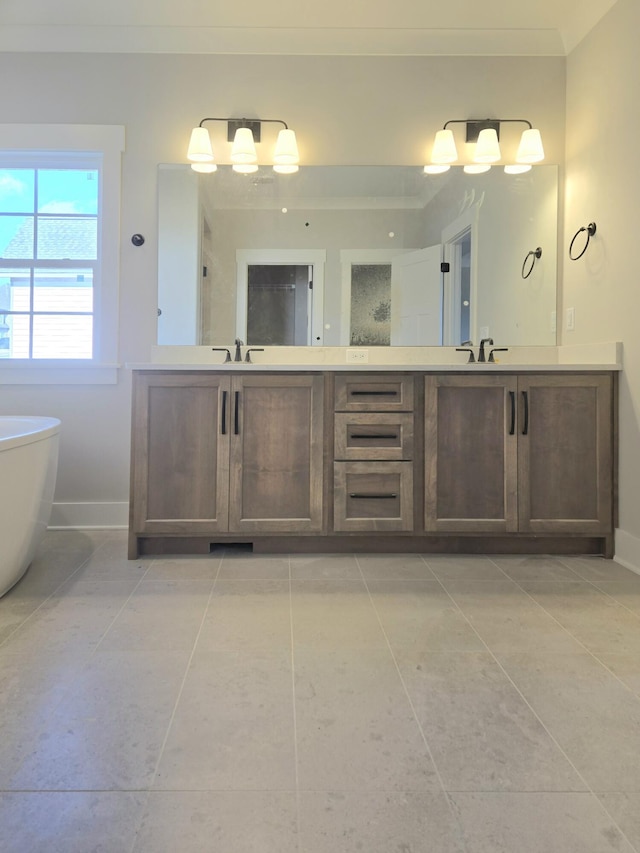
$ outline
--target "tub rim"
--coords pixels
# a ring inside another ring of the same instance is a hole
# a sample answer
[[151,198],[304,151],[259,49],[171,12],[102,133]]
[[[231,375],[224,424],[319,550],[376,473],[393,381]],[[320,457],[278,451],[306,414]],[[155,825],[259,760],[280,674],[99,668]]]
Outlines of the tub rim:
[[[0,452],[9,450],[13,448],[48,439],[58,434],[62,423],[58,418],[46,416],[16,415],[0,415]],[[3,427],[7,423],[14,427],[6,435]]]

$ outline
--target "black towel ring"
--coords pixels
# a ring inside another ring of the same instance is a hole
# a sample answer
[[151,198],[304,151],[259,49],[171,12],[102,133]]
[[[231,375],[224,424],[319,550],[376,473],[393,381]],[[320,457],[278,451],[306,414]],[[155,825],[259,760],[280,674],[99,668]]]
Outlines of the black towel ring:
[[[539,259],[542,255],[542,247],[537,247],[536,251],[532,250],[526,256],[524,261],[522,267],[521,275],[523,279],[527,279],[530,276],[535,264],[536,259]],[[525,272],[529,258],[531,258],[530,264],[526,273]]]
[[[596,222],[591,222],[588,226],[584,227],[584,226],[579,229],[574,236],[570,244],[569,251],[569,256],[571,260],[577,260],[583,256],[589,244],[591,238],[596,232]],[[587,231],[587,237],[586,242],[581,252],[575,256],[571,253],[575,242],[580,233]]]

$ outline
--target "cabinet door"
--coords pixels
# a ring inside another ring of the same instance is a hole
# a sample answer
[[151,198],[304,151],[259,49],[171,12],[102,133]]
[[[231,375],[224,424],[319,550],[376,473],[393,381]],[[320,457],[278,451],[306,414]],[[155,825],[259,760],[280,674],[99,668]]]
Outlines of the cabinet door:
[[256,375],[233,377],[231,399],[230,474],[230,530],[234,532],[260,533],[265,532],[322,532],[323,468],[323,377],[318,375],[295,375],[279,374],[266,376]]
[[425,377],[425,527],[427,531],[476,532],[514,532],[517,528],[517,507],[516,496],[517,476],[516,415],[515,406],[517,383],[516,377],[485,375],[450,375],[444,374]]
[[570,533],[606,533],[612,531],[612,378],[608,375],[541,375],[519,377],[519,400],[520,410],[518,445],[519,465],[518,499],[520,531]]
[[228,530],[229,378],[218,376],[150,373],[137,376],[134,398],[132,504],[133,530],[142,533],[208,533]]

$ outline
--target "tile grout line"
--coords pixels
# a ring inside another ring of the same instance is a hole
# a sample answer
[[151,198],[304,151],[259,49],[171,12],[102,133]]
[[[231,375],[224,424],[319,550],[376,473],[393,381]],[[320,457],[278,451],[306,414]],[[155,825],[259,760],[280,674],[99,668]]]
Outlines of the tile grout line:
[[300,814],[299,758],[298,751],[297,715],[296,704],[295,673],[295,652],[292,585],[292,577],[291,556],[289,553],[288,557],[289,579],[289,613],[291,648],[291,669],[292,691],[292,713],[294,756],[295,790],[296,814],[296,850],[300,853],[301,849]]
[[158,771],[166,746],[189,672],[190,668],[210,605],[222,565],[223,555],[219,559],[218,568],[210,590],[198,630],[194,640],[192,649],[186,664],[184,674],[180,684],[171,714],[167,723],[165,734],[160,747],[149,786],[144,790],[146,794],[144,806],[133,838],[133,842],[128,853],[134,853],[138,840],[138,836],[142,821],[157,775]]
[[[428,754],[453,821],[458,830],[459,839],[465,851],[467,848],[463,830],[454,809],[443,779],[417,714],[412,700],[399,667],[388,637],[373,599],[365,576],[361,566],[358,554],[354,554],[356,562],[369,599],[385,641],[413,716]],[[427,564],[427,569],[433,573]]]
[[[594,798],[615,826],[617,830],[635,853],[640,853],[636,847],[631,843],[617,822],[604,806],[586,780],[568,756],[565,751],[523,694],[467,616],[448,591],[444,584],[440,581],[445,594],[449,597],[453,605],[460,613],[469,626],[474,632],[488,653],[495,662],[504,675],[546,733],[575,772],[577,776],[582,782],[590,795]],[[484,555],[502,571],[499,565],[488,555]],[[521,589],[518,583],[509,578]],[[584,792],[570,792],[574,793],[586,793]],[[526,590],[521,590],[527,595]]]

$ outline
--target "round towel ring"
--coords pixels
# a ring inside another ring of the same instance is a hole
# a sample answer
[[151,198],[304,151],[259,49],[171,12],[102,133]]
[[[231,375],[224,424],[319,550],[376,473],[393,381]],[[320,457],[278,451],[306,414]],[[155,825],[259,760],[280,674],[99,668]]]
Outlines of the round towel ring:
[[[529,252],[525,258],[522,267],[521,275],[523,279],[527,279],[531,274],[533,270],[535,263],[536,259],[539,259],[542,255],[542,248],[537,246],[537,249]],[[530,257],[531,259],[527,272],[525,274],[525,269]]]
[[[577,260],[583,256],[587,249],[591,238],[596,232],[596,222],[591,222],[588,226],[584,227],[584,226],[579,229],[574,236],[570,244],[569,251],[569,256],[571,260]],[[580,233],[587,231],[587,238],[584,246],[581,252],[575,256],[571,253],[575,242]]]

